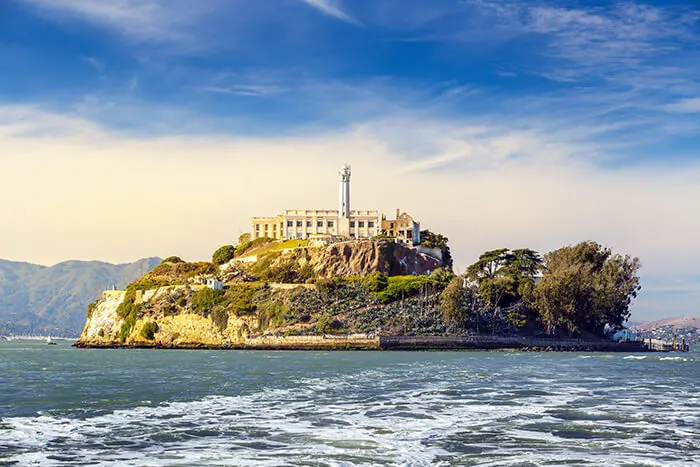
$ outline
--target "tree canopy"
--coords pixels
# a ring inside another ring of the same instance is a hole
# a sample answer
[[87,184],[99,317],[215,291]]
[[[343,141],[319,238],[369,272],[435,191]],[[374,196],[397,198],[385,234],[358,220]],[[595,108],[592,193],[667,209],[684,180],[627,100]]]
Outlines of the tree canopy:
[[510,250],[505,248],[488,251],[480,256],[477,262],[468,267],[466,274],[468,278],[477,284],[483,300],[492,308],[508,308],[520,300],[532,287],[542,267],[542,259],[538,253],[530,249],[524,249]]
[[527,325],[532,331],[542,330],[550,334],[565,334],[572,335],[591,334],[603,337],[606,327],[619,330],[629,318],[631,304],[641,288],[637,274],[640,264],[638,259],[617,254],[593,241],[586,241],[573,246],[567,246],[548,253],[542,258],[535,250],[502,248],[484,252],[475,263],[468,267],[464,277],[453,280],[441,296],[441,307],[446,323],[476,323],[476,327],[488,328],[495,332]]
[[212,261],[214,264],[221,265],[226,263],[233,259],[235,251],[235,247],[231,245],[224,245],[215,251],[212,256]]
[[429,230],[421,230],[420,235],[421,245],[427,248],[436,248],[441,249],[443,266],[451,271],[453,266],[453,261],[448,243],[449,239],[443,235],[434,233]]
[[542,322],[551,334],[559,328],[564,329],[571,334],[585,332],[602,336],[606,325],[614,329],[620,329],[629,318],[632,299],[636,297],[641,288],[637,274],[640,264],[639,259],[617,254],[593,241],[586,241],[576,245],[561,248],[545,255],[545,273],[541,282],[534,288],[534,305],[539,313]]

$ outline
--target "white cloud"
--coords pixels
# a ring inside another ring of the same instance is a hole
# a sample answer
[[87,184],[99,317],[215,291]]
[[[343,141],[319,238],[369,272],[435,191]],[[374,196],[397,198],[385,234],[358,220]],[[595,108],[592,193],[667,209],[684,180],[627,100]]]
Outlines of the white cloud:
[[340,0],[301,0],[305,3],[327,15],[331,16],[343,21],[350,23],[357,23],[356,20],[343,10],[342,5]]
[[665,109],[671,112],[686,113],[700,113],[700,98],[687,98],[689,99],[684,99],[665,106]]
[[161,0],[115,0],[105,1],[83,0],[23,0],[45,13],[61,19],[75,19],[97,24],[114,30],[135,40],[162,43],[192,44],[195,38],[187,29],[212,8],[205,8],[202,2],[184,2],[180,0],[172,0],[165,2]]
[[275,85],[249,84],[238,84],[225,87],[221,87],[207,86],[202,88],[204,91],[218,93],[245,96],[265,96],[283,93],[287,91],[286,87]]

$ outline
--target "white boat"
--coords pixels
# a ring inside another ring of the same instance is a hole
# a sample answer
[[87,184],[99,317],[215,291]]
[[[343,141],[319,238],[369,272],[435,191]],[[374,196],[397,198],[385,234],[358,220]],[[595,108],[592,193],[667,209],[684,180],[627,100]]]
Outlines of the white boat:
[[50,345],[57,345],[56,342],[53,342],[50,336],[50,334],[47,338],[47,344]]

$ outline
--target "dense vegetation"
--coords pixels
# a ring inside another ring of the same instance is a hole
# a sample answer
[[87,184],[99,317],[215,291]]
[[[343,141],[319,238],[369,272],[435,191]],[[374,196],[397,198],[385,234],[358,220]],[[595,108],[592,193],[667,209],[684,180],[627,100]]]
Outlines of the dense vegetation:
[[451,270],[453,266],[453,261],[448,243],[448,238],[440,234],[436,234],[427,229],[420,232],[421,238],[421,246],[428,248],[437,248],[441,250],[443,264],[446,268]]
[[631,301],[636,297],[640,287],[637,272],[640,266],[638,259],[620,255],[592,241],[587,241],[574,246],[567,246],[546,254],[543,259],[536,251],[528,249],[511,250],[501,249],[485,252],[467,270],[465,276],[454,281],[448,286],[441,299],[445,320],[455,325],[480,329],[480,323],[488,322],[493,333],[508,329],[526,328],[535,333],[539,328],[551,335],[593,335],[602,337],[607,329],[620,329],[629,318]]
[[224,245],[215,251],[212,256],[212,262],[217,265],[221,265],[226,263],[230,261],[234,258],[235,251],[235,247],[232,245]]
[[[427,275],[390,275],[374,272],[362,277],[317,277],[309,265],[307,248],[299,248],[284,256],[278,248],[281,244],[268,239],[244,240],[248,245],[242,251],[252,251],[259,259],[247,266],[246,272],[237,271],[221,272],[214,263],[191,263],[165,261],[148,274],[130,285],[117,313],[123,321],[119,338],[123,343],[135,328],[138,319],[148,319],[141,329],[141,337],[152,341],[158,332],[155,317],[186,312],[210,318],[220,332],[224,332],[232,319],[246,322],[246,334],[253,335],[270,332],[283,335],[371,332],[391,334],[531,334],[604,336],[607,330],[620,329],[629,317],[631,303],[640,289],[637,273],[640,266],[638,259],[613,253],[610,249],[590,241],[558,249],[542,256],[532,249],[498,249],[485,252],[459,277],[448,267],[440,268]],[[140,296],[143,290],[171,285],[185,285],[155,302],[141,303]],[[200,278],[230,273],[225,290],[202,288]],[[213,254],[215,263],[226,262],[239,251],[239,247],[222,247]],[[428,233],[429,244],[449,254],[446,237]],[[274,283],[298,284],[297,288],[281,287]]]

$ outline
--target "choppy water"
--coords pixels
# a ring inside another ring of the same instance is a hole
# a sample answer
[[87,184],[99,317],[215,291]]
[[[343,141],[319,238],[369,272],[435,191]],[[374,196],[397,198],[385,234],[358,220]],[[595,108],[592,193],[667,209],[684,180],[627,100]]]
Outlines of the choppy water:
[[0,342],[0,465],[138,465],[161,466],[196,465],[534,465],[700,465],[700,353],[635,355],[617,354],[460,352],[264,352],[120,350],[77,350],[64,343],[52,347],[36,342]]

